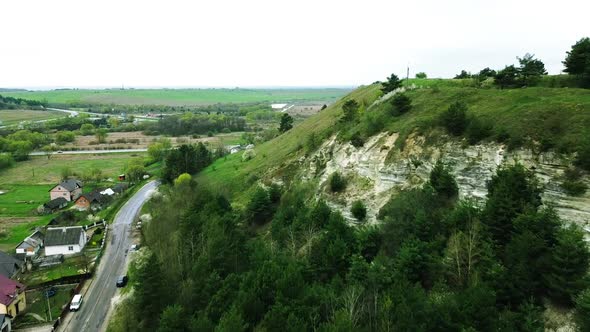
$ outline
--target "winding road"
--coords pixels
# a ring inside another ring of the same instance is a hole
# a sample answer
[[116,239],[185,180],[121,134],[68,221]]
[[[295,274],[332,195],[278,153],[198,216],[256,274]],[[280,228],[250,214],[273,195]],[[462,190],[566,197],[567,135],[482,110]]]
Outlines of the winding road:
[[150,194],[158,185],[158,181],[151,181],[145,185],[122,206],[109,228],[109,240],[98,268],[89,288],[83,296],[83,303],[78,312],[72,312],[58,329],[60,331],[70,331],[74,332],[87,331],[106,331],[106,320],[112,299],[116,292],[116,280],[119,275],[125,274],[126,261],[128,257],[127,252],[131,245],[131,225],[134,219],[138,214],[142,206],[147,200]]

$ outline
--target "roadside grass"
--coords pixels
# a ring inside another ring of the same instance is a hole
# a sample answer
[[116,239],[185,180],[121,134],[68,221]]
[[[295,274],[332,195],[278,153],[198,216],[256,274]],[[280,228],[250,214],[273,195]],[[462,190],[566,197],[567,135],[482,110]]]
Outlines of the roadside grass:
[[80,175],[94,168],[101,170],[103,175],[114,179],[127,167],[134,157],[144,157],[146,153],[138,152],[133,153],[91,154],[76,154],[72,155],[62,154],[53,155],[49,160],[46,156],[32,156],[29,160],[18,162],[15,166],[0,172],[0,189],[5,184],[55,184],[60,181],[62,170],[68,168],[75,174]]
[[57,111],[30,110],[0,110],[0,125],[7,126],[18,124],[23,121],[36,121],[54,119],[65,117],[69,114]]
[[56,287],[56,294],[53,296],[47,299],[44,294],[45,290],[34,290],[26,292],[27,304],[26,310],[17,316],[12,327],[21,327],[27,325],[37,324],[41,322],[31,315],[26,315],[30,313],[38,315],[47,321],[49,320],[48,309],[48,302],[51,309],[51,319],[57,319],[66,305],[69,303],[73,295],[73,285],[71,286],[64,286]]
[[11,92],[2,93],[3,95],[34,100],[46,100],[50,103],[65,104],[85,103],[106,104],[151,105],[168,105],[172,106],[193,105],[205,105],[228,102],[238,103],[259,102],[278,102],[315,101],[326,102],[335,101],[352,89],[328,88],[308,89],[237,89],[143,89],[121,90],[116,89],[102,90],[86,90],[82,89],[70,90],[35,91]]

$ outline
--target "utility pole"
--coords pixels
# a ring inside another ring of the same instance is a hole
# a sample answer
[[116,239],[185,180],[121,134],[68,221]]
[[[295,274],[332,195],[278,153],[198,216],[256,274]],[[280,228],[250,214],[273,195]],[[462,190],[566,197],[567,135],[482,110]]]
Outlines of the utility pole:
[[45,292],[45,296],[47,301],[48,311],[49,317],[49,321],[52,321],[52,317],[50,305],[49,299],[48,292],[49,289],[48,288]]

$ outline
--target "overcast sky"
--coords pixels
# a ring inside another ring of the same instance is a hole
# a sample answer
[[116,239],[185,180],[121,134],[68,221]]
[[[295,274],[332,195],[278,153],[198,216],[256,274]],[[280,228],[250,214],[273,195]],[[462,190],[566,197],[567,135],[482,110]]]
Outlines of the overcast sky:
[[405,76],[406,66],[410,65],[410,75],[422,70],[432,77],[451,77],[463,69],[474,72],[486,67],[499,68],[516,62],[516,56],[533,53],[544,62],[550,74],[558,74],[563,68],[561,62],[573,43],[585,36],[590,36],[590,1],[453,0],[405,1],[239,0],[184,1],[168,0],[153,1],[107,0],[1,0],[0,8],[0,87],[110,87],[123,85],[127,87],[282,86],[355,86],[383,79],[391,73]]

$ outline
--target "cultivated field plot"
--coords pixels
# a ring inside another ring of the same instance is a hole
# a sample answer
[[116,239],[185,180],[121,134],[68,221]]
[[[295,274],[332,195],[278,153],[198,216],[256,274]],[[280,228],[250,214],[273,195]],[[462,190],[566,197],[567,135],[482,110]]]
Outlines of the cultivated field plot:
[[304,88],[300,89],[135,89],[79,90],[26,91],[3,93],[7,96],[37,100],[46,100],[50,103],[59,103],[63,104],[74,103],[84,103],[138,105],[166,105],[173,106],[206,105],[220,103],[276,102],[318,102],[328,103],[336,100],[352,90],[347,88]]
[[30,160],[18,163],[16,167],[10,168],[0,173],[0,191],[4,185],[11,184],[54,184],[60,181],[61,175],[63,169],[68,168],[75,174],[79,174],[94,168],[100,169],[105,177],[109,177],[114,178],[118,173],[119,175],[134,157],[145,156],[145,153],[140,152],[138,153],[86,154],[82,155],[65,155],[55,154],[49,159],[45,156],[39,156],[31,157]]
[[[77,136],[75,142],[62,145],[61,148],[64,150],[103,150],[124,148],[132,149],[147,148],[149,144],[162,138],[165,136],[153,136],[145,135],[140,132],[115,132],[107,134],[106,143],[100,144],[96,144],[96,137],[91,135],[83,136]],[[194,144],[200,142],[214,146],[221,144],[236,144],[235,142],[240,140],[242,132],[229,133],[219,134],[212,137],[202,136],[198,138],[194,138],[191,136],[165,137],[165,138],[170,139],[173,146],[184,144]]]
[[5,126],[14,125],[19,123],[23,121],[38,121],[54,119],[64,117],[65,117],[69,114],[63,112],[55,111],[29,110],[0,110],[0,125]]

